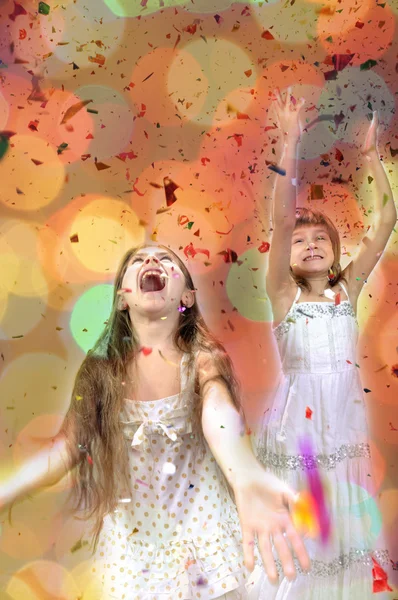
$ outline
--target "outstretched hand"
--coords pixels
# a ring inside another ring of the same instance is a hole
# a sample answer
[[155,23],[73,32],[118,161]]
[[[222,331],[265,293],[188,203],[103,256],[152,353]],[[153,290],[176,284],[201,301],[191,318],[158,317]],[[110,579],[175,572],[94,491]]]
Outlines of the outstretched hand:
[[378,134],[379,122],[378,115],[377,111],[373,111],[373,117],[371,121],[362,149],[362,154],[369,160],[374,154],[378,154],[378,150],[377,146],[378,142]]
[[275,108],[280,127],[285,137],[290,137],[299,139],[303,129],[300,122],[300,112],[306,100],[302,98],[298,101],[293,97],[291,87],[287,89],[285,100],[284,101],[278,88],[274,92]]
[[272,543],[279,557],[285,576],[291,580],[295,578],[296,572],[293,560],[293,551],[296,556],[303,570],[308,571],[310,567],[310,561],[304,543],[294,527],[289,510],[295,500],[295,495],[290,488],[276,477],[261,468],[257,471],[256,476],[249,475],[235,487],[234,493],[242,530],[245,566],[251,571],[254,567],[254,545],[256,536],[265,571],[271,582],[276,583],[278,579],[278,574],[272,550]]

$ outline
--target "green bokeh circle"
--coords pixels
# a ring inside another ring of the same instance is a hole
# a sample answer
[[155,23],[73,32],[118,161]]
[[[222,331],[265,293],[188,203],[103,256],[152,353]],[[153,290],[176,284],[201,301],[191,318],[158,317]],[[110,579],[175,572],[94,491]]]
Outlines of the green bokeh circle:
[[102,284],[93,287],[83,294],[77,301],[73,309],[70,321],[70,327],[73,338],[80,348],[86,352],[92,348],[105,326],[105,322],[109,317],[111,311],[113,291],[113,285],[106,284]]
[[243,264],[232,263],[226,282],[226,289],[229,300],[242,316],[253,321],[265,322],[272,321],[271,305],[266,293],[265,281],[265,277],[267,265],[267,254],[260,253],[258,248],[252,248],[241,255],[238,260]]

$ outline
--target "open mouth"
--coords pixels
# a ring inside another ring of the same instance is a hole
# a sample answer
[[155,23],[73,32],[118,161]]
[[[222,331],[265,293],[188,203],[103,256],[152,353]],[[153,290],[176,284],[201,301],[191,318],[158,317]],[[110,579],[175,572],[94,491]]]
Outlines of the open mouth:
[[167,275],[163,272],[158,270],[147,270],[142,274],[140,281],[140,287],[141,291],[146,292],[155,292],[163,290],[166,284]]
[[322,258],[322,257],[318,255],[314,255],[312,256],[306,257],[304,260],[304,262],[315,260],[321,260]]

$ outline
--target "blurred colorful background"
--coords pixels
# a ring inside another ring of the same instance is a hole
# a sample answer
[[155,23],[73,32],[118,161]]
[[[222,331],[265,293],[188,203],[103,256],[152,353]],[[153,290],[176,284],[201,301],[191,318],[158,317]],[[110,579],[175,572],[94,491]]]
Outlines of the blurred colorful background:
[[[228,0],[70,0],[50,2],[0,0],[0,339],[0,474],[7,474],[40,447],[42,439],[56,434],[69,404],[72,385],[78,367],[108,318],[115,270],[126,248],[151,239],[175,249],[187,263],[198,289],[198,299],[209,326],[225,344],[240,377],[246,411],[253,427],[267,409],[280,367],[270,326],[270,306],[264,283],[270,228],[270,201],[275,174],[268,166],[277,162],[281,149],[272,103],[272,90],[291,86],[294,98],[306,97],[305,123],[317,122],[303,138],[300,157],[299,204],[322,209],[335,220],[343,241],[343,267],[349,262],[373,216],[373,184],[360,153],[372,110],[380,111],[380,152],[395,194],[398,186],[398,120],[395,112],[398,87],[398,0],[307,0],[232,2]],[[357,307],[361,334],[358,359],[368,410],[378,498],[362,490],[371,528],[377,538],[383,521],[392,557],[398,558],[397,392],[398,388],[398,250],[396,229],[376,269],[365,286]],[[0,525],[0,600],[39,600],[94,598],[97,584],[91,575],[83,523],[65,511],[66,486],[64,482],[14,507],[11,518]]]

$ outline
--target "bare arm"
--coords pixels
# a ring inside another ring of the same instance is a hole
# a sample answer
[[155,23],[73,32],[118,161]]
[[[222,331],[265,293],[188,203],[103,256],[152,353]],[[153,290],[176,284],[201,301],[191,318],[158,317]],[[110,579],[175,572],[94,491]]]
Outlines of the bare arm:
[[268,264],[267,283],[267,291],[272,301],[275,296],[285,293],[286,289],[291,284],[290,271],[291,237],[294,229],[296,218],[297,155],[301,134],[299,120],[299,113],[304,103],[302,99],[295,107],[291,101],[291,89],[289,88],[284,102],[279,93],[275,92],[276,102],[275,106],[282,135],[283,145],[283,151],[278,166],[284,171],[285,175],[277,174],[273,192],[273,232]]
[[211,355],[202,355],[199,364],[199,379],[205,382],[202,388],[203,404],[202,425],[205,438],[217,462],[233,490],[241,525],[245,563],[250,571],[254,566],[254,537],[257,536],[265,570],[272,581],[278,581],[277,573],[271,547],[271,537],[281,560],[285,575],[290,579],[295,577],[295,569],[292,557],[292,548],[305,571],[309,568],[309,559],[303,543],[292,523],[288,506],[294,502],[294,494],[289,487],[264,469],[254,455],[250,438],[240,415],[233,404],[227,388],[220,380]]
[[377,144],[378,116],[375,110],[363,148],[362,152],[366,159],[375,183],[374,209],[375,219],[371,227],[362,240],[359,252],[355,259],[346,267],[346,274],[351,290],[358,294],[368,276],[376,265],[386,245],[397,220],[397,212],[391,187],[379,155]]
[[14,502],[19,501],[31,493],[53,485],[59,481],[72,469],[74,465],[70,464],[66,439],[63,435],[59,435],[47,442],[45,446],[38,452],[27,460],[21,465],[11,474],[4,479],[0,479],[0,512],[11,506]]

